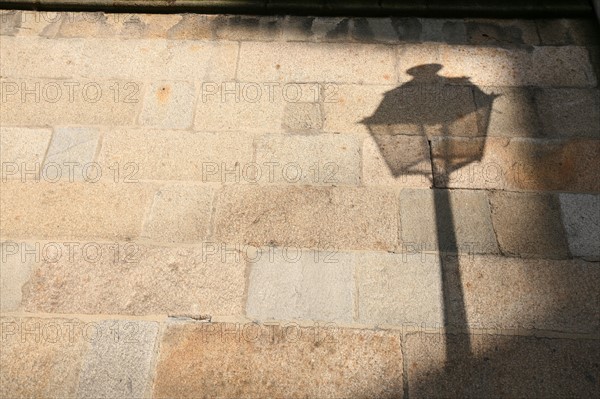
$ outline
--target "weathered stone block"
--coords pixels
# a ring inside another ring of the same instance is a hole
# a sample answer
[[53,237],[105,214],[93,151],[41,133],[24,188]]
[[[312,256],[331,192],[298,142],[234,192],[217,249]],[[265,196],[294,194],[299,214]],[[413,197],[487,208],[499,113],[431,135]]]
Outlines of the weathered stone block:
[[335,251],[320,251],[297,248],[271,248],[273,255],[262,253],[259,259],[251,264],[246,312],[247,316],[260,321],[275,320],[291,320],[352,323],[354,318],[355,285],[353,276],[354,268],[354,255]]
[[[17,125],[26,126],[37,125],[41,126],[84,125],[129,125],[133,124],[140,109],[142,101],[143,83],[138,81],[106,80],[92,80],[73,77],[66,79],[52,79],[34,77],[29,79],[13,78],[3,78],[0,82],[0,92],[3,110],[0,121],[3,126]],[[39,71],[40,76],[48,76],[48,72]],[[38,62],[47,63],[43,59]],[[5,64],[3,55],[3,70]],[[2,50],[6,47],[3,42]]]
[[0,371],[0,396],[8,398],[27,398],[36,397],[67,398],[76,398],[81,366],[88,344],[85,339],[91,339],[82,333],[80,320],[60,319],[21,318],[3,317],[0,322],[2,337],[2,351],[0,351],[0,360],[2,364]]
[[396,195],[390,190],[374,188],[288,186],[290,187],[274,187],[243,186],[239,185],[226,188],[217,195],[215,221],[215,236],[224,242],[245,243],[259,247],[267,245],[313,248],[357,249],[370,249],[389,250],[397,246],[398,232],[398,212]]
[[2,163],[2,180],[10,178],[20,178],[20,171],[25,165],[28,169],[32,169],[35,164],[41,165],[48,147],[52,133],[50,129],[35,129],[16,127],[3,127],[0,128],[0,159]]
[[586,194],[576,194],[560,193],[559,198],[563,224],[566,231],[570,251],[573,256],[578,256],[598,260],[600,257],[600,198],[598,195]]
[[350,19],[346,18],[325,17],[327,18],[319,17],[287,16],[283,23],[283,39],[287,41],[315,41],[322,42],[349,41]]
[[461,335],[447,338],[439,334],[409,335],[407,346],[409,392],[418,397],[445,398],[450,391],[459,396],[472,398],[496,396],[518,397],[534,395],[544,397],[562,397],[597,396],[599,389],[596,383],[597,375],[597,359],[599,355],[599,346],[597,340],[546,339],[542,338],[511,336],[471,336],[471,355],[455,353],[453,359],[448,359],[448,352],[465,344],[465,337]]
[[257,172],[261,174],[254,177],[260,183],[272,182],[282,184],[310,184],[323,185],[352,184],[356,185],[360,183],[360,150],[358,138],[353,135],[321,134],[317,135],[268,135],[256,140],[256,154]]
[[254,135],[247,133],[209,133],[136,129],[118,129],[105,132],[98,162],[104,165],[120,165],[125,177],[143,180],[191,180],[199,182],[243,182],[251,180],[250,171],[253,161],[253,145]]
[[592,263],[576,260],[527,259],[495,256],[462,256],[458,258],[446,259],[447,264],[458,262],[464,295],[465,311],[471,330],[475,333],[521,333],[534,330],[542,330],[592,334],[600,328],[600,311],[596,305],[600,299],[600,270]]
[[401,237],[403,246],[412,250],[425,251],[440,251],[446,253],[462,252],[469,253],[498,253],[498,248],[490,215],[490,209],[487,195],[484,191],[403,189],[400,193]]
[[155,322],[116,320],[107,320],[95,324],[95,330],[102,332],[97,339],[94,339],[85,355],[81,369],[78,388],[78,397],[111,398],[138,397],[147,397],[151,389],[151,379],[154,364],[156,343],[159,331],[159,324]]
[[[81,76],[92,76],[97,79],[148,80],[156,81],[164,78],[165,69],[169,71],[169,79],[184,81],[198,80],[209,81],[233,80],[235,73],[235,67],[238,49],[238,43],[224,41],[216,43],[197,41],[182,41],[147,39],[129,40],[84,37],[69,40],[51,39],[51,43],[44,38],[18,36],[14,37],[3,37],[3,44],[0,50],[0,55],[3,61],[3,75],[13,78],[50,77],[57,79],[62,78],[71,80]],[[27,59],[28,63],[22,64],[22,59]]]
[[495,231],[501,251],[505,254],[514,256],[559,259],[568,257],[568,246],[566,234],[561,222],[560,205],[556,196],[552,194],[539,193],[490,192],[491,213]]
[[520,137],[538,137],[542,136],[541,124],[534,98],[533,92],[527,88],[489,87],[483,87],[475,91],[475,102],[478,108],[485,107],[490,98],[485,95],[492,95],[496,96],[493,101],[491,110],[489,115],[480,117],[480,135],[485,136]]
[[418,136],[388,135],[382,135],[364,139],[362,151],[362,168],[363,172],[362,179],[365,185],[387,185],[403,187],[420,187],[427,188],[431,186],[432,182],[431,164],[429,146],[426,137]]
[[139,236],[143,217],[150,206],[155,189],[152,185],[147,184],[98,181],[94,183],[81,181],[72,183],[63,181],[55,183],[34,181],[23,181],[9,180],[0,186],[2,193],[0,200],[2,211],[0,218],[0,229],[6,238],[71,239],[130,239]]
[[553,47],[548,46],[536,47],[531,51],[523,48],[506,48],[477,46],[443,45],[432,44],[428,46],[408,44],[397,48],[398,63],[397,65],[400,82],[410,80],[405,71],[417,65],[436,63],[443,65],[442,76],[467,77],[472,83],[481,86],[571,86],[575,87],[594,86],[596,82],[588,53],[584,47],[571,46]]
[[413,326],[438,327],[444,325],[440,265],[437,254],[430,254],[426,257],[422,257],[418,254],[386,254],[374,253],[362,253],[356,257],[357,270],[356,274],[358,302],[358,322],[370,325],[393,325],[407,327]]
[[173,324],[168,327],[164,337],[156,374],[154,397],[209,398],[217,396],[225,398],[294,397],[402,397],[402,356],[399,339],[392,333],[341,329],[335,328],[316,333],[314,327],[301,330],[277,326],[226,324]]
[[143,228],[142,235],[156,241],[169,242],[178,242],[199,243],[206,239],[209,233],[212,208],[213,190],[209,187],[177,185],[172,184],[162,187],[156,192],[151,210]]
[[546,134],[552,137],[561,137],[584,136],[600,139],[600,92],[596,89],[549,89],[538,90],[535,97],[538,111],[544,132]]
[[158,82],[148,86],[145,96],[144,105],[139,118],[139,123],[145,126],[175,129],[185,129],[190,127],[193,121],[196,96],[194,85],[187,82]]
[[46,158],[45,164],[54,163],[63,168],[68,168],[69,163],[76,163],[80,165],[84,165],[93,162],[95,157],[100,135],[98,129],[94,128],[77,128],[61,127],[55,129]]
[[0,308],[3,312],[8,311],[15,311],[20,307],[23,287],[28,281],[32,272],[38,263],[38,260],[31,254],[36,252],[35,244],[24,243],[26,242],[4,241],[0,243],[0,285],[1,289],[0,294]]
[[382,84],[395,81],[395,66],[394,52],[386,46],[362,44],[312,43],[277,43],[245,42],[241,44],[238,77],[241,81],[262,82],[313,82],[317,81],[326,82],[336,82]]
[[57,260],[45,261],[34,273],[24,293],[23,306],[29,312],[100,314],[161,315],[183,316],[187,315],[240,316],[243,312],[243,299],[245,287],[245,258],[238,247],[226,248],[215,242],[204,242],[199,249],[159,247],[139,244],[134,242],[96,243],[79,242],[72,257],[68,256],[66,248]]
[[537,191],[551,191],[596,192],[600,190],[600,182],[596,178],[600,173],[600,165],[596,161],[600,153],[600,140],[546,140],[538,139],[489,137],[485,139],[447,138],[433,138],[431,142],[432,150],[434,179],[437,187],[499,189]]
[[323,125],[323,120],[320,103],[289,103],[284,106],[283,127],[288,130],[294,132],[301,132],[321,129]]

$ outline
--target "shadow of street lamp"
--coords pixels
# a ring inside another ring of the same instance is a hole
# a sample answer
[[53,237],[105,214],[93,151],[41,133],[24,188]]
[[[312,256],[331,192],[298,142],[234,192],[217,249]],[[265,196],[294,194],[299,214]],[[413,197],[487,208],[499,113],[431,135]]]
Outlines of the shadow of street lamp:
[[[387,92],[375,112],[360,122],[366,125],[394,177],[410,175],[424,175],[429,177],[430,168],[426,173],[421,165],[430,159],[421,154],[428,154],[435,144],[435,170],[431,176],[432,187],[445,187],[453,172],[482,159],[493,101],[498,95],[485,93],[470,81],[468,77],[447,78],[438,74],[443,66],[439,64],[425,64],[408,69],[407,73],[412,76],[411,80]],[[444,254],[459,254],[449,190],[434,190],[434,198],[439,259],[440,260],[444,323],[446,334],[446,357],[448,365],[471,354],[463,290],[457,256],[455,262],[445,258]],[[408,153],[400,151],[393,138],[399,136],[422,136],[422,151]],[[478,138],[468,145],[462,140],[449,140],[453,136]],[[449,340],[448,334],[465,333],[463,340]],[[398,157],[406,157],[399,163]],[[431,163],[434,156],[431,152]]]

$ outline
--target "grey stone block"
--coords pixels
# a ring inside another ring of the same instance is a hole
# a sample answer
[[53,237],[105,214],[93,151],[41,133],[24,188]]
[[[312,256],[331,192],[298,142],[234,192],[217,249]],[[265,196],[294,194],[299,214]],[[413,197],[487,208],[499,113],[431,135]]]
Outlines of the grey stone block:
[[565,194],[559,194],[563,224],[566,231],[571,255],[600,260],[600,196],[591,194]]
[[101,331],[100,335],[95,335],[90,347],[85,355],[79,377],[78,398],[104,398],[108,399],[127,398],[138,398],[147,397],[149,393],[156,342],[158,337],[159,327],[158,323],[138,321],[121,321],[114,320],[94,323],[96,331]]
[[270,256],[266,251],[259,249],[260,259],[251,265],[246,313],[248,317],[260,320],[299,320],[315,322],[320,321],[349,323],[353,321],[354,294],[355,287],[353,278],[354,260],[353,255],[336,252],[320,251],[292,247],[290,248],[272,248],[274,255]]
[[484,191],[451,190],[437,190],[403,189],[400,193],[400,208],[402,244],[406,249],[448,252],[483,253],[498,253],[498,247],[494,233],[487,196]]
[[[93,161],[99,142],[99,130],[94,128],[63,127],[55,129],[46,158],[45,164],[55,163],[66,169],[69,166],[62,166],[66,163],[73,162],[84,165]],[[110,166],[106,165],[107,169]]]

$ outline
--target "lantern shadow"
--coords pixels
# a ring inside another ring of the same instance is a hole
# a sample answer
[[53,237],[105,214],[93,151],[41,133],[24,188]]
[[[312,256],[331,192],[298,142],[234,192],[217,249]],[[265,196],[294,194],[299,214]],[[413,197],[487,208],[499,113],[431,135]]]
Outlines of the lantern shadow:
[[[485,93],[470,81],[468,77],[444,77],[437,73],[444,67],[439,64],[425,64],[411,68],[406,71],[413,79],[385,93],[383,100],[373,114],[361,121],[369,130],[392,175],[396,178],[400,176],[415,175],[428,176],[434,189],[438,183],[443,188],[453,172],[482,159],[485,147],[485,141],[493,102],[497,95]],[[471,357],[469,335],[460,340],[450,339],[450,334],[468,333],[468,327],[458,257],[446,255],[459,253],[449,190],[434,190],[434,204],[442,291],[444,324],[446,335],[446,355],[447,365]],[[471,143],[446,139],[453,136],[478,138]],[[409,139],[411,143],[410,152],[402,148],[407,136],[416,136]]]

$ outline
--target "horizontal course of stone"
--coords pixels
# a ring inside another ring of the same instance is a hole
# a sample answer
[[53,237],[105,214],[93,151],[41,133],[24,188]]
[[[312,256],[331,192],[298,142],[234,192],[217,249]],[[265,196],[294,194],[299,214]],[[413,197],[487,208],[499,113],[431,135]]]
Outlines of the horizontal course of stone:
[[450,4],[443,0],[382,0],[378,1],[362,0],[310,0],[306,1],[290,0],[3,0],[2,3],[11,7],[37,7],[34,9],[56,9],[60,10],[83,9],[90,11],[99,10],[130,10],[136,12],[179,12],[287,14],[346,15],[375,15],[386,16],[400,14],[422,15],[427,16],[439,15],[443,16],[486,15],[497,18],[503,17],[558,16],[564,17],[569,16],[590,15],[593,11],[592,4],[585,0],[557,0],[542,2],[537,1],[493,0],[480,1],[474,0],[457,0]]
[[[594,397],[599,395],[600,317],[600,104],[597,27],[589,20],[521,20],[208,16],[1,11],[0,16],[0,147],[1,341],[0,396],[5,397],[416,397],[479,396]],[[442,91],[425,85],[383,107],[385,98],[412,79],[410,68],[436,62],[449,82]],[[461,278],[466,326],[445,322],[442,281],[448,274]],[[451,122],[420,125],[414,121],[424,110],[404,105],[431,96],[444,100],[426,111],[451,116]],[[404,123],[368,124],[376,117],[392,121],[403,107]],[[466,347],[471,352],[460,359],[449,359],[448,349]],[[448,209],[439,209],[439,197],[448,200]],[[494,97],[487,118],[481,112]]]

